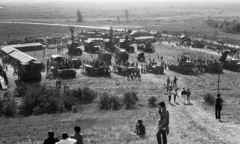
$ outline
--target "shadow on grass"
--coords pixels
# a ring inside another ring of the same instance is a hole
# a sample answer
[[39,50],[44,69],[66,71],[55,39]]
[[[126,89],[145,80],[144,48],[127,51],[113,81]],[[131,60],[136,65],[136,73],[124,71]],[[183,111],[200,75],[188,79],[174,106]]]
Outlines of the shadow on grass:
[[172,106],[176,106],[174,104],[170,103],[168,103]]
[[190,106],[194,104],[193,103],[189,103],[188,105],[188,103],[184,103],[184,105]]

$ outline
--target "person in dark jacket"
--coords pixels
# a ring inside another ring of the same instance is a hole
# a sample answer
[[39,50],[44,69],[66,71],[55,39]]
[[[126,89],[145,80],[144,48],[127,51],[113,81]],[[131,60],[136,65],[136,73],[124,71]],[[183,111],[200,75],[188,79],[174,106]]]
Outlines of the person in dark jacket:
[[167,136],[169,133],[169,114],[168,110],[167,110],[164,102],[161,102],[157,105],[159,105],[159,113],[161,118],[159,122],[158,131],[157,135],[156,135],[158,143],[159,144],[167,144]]
[[54,143],[59,142],[59,139],[58,138],[54,138],[54,132],[50,130],[48,133],[48,138],[44,140],[43,144],[56,144]]
[[74,129],[75,133],[74,136],[70,137],[77,140],[77,143],[75,144],[83,144],[83,137],[81,133],[79,132],[81,132],[81,128],[79,126],[75,126]]
[[185,100],[187,96],[187,92],[184,87],[182,93],[181,91],[181,95],[183,98],[183,102],[185,105]]
[[140,136],[144,136],[145,134],[145,127],[142,123],[142,120],[138,120],[137,124],[136,125],[135,133]]
[[220,94],[217,94],[217,98],[215,104],[215,111],[216,119],[219,119],[220,122],[221,117],[221,113],[220,113],[222,109],[223,104],[223,100],[220,98]]

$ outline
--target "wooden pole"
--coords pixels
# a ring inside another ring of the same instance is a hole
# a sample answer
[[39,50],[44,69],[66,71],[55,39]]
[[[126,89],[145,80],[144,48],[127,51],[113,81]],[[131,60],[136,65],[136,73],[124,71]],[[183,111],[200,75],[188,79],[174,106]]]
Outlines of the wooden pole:
[[219,69],[218,76],[218,93],[219,95],[219,90],[220,78],[220,71]]

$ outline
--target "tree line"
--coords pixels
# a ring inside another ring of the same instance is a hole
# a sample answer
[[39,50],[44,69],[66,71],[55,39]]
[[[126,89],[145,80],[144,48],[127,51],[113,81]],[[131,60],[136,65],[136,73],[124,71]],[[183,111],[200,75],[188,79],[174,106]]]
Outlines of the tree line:
[[237,19],[228,20],[224,20],[216,19],[208,17],[207,21],[206,22],[207,25],[213,27],[221,29],[225,32],[228,33],[240,33],[240,25],[239,21],[235,20]]
[[[76,14],[77,16],[77,22],[79,23],[84,21],[83,16],[80,10],[77,10]],[[130,22],[129,19],[129,14],[128,10],[125,10],[125,14],[126,22]],[[119,24],[121,20],[120,21],[120,16],[117,16],[117,20]]]

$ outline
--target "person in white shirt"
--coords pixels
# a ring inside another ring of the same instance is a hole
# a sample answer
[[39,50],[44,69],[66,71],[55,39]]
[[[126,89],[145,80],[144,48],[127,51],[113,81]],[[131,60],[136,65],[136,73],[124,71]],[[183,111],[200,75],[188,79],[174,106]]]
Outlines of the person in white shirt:
[[54,144],[76,144],[77,142],[77,140],[70,138],[69,137],[67,133],[66,132],[62,134],[62,140],[61,140],[58,142]]

